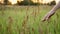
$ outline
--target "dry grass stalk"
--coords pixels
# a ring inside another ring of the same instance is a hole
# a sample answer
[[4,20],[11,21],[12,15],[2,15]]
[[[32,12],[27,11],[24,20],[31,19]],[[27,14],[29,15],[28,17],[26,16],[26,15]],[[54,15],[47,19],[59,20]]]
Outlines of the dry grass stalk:
[[23,21],[22,26],[22,30],[24,31],[21,31],[25,34],[25,30],[27,26],[28,16],[26,16]]
[[32,32],[35,34],[35,30],[36,29],[32,28]]
[[27,27],[27,32],[26,30],[27,34],[30,34],[30,27]]
[[40,34],[44,34],[44,32],[40,26],[39,27],[38,31],[39,33]]
[[11,25],[12,27],[13,20],[11,16],[9,16],[8,19],[9,20],[8,23],[7,30],[9,34],[12,34],[12,30]]
[[16,32],[18,32],[20,34],[20,29],[18,25],[17,26]]
[[0,24],[0,34],[2,30],[2,24]]

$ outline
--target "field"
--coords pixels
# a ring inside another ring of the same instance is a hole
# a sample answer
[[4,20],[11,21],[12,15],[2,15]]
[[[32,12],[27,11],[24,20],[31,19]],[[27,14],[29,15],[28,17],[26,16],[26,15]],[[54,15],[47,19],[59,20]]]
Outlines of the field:
[[47,12],[49,12],[53,6],[46,6],[42,5],[44,6],[4,6],[0,7],[0,34],[60,34],[60,9],[58,9],[56,13],[51,17],[49,21],[42,22],[41,20]]

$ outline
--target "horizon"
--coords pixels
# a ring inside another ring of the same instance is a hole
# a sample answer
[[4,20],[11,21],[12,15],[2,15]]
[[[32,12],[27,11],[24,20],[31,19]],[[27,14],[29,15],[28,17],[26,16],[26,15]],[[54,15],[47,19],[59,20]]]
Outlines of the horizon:
[[[34,2],[35,3],[39,3],[37,2],[44,4],[52,2],[50,1],[55,1],[57,3],[60,1],[58,0],[30,0]],[[24,0],[7,0],[10,2],[12,3],[10,4],[16,4],[17,2],[18,1],[20,2]],[[3,3],[3,0],[0,0],[1,3]]]

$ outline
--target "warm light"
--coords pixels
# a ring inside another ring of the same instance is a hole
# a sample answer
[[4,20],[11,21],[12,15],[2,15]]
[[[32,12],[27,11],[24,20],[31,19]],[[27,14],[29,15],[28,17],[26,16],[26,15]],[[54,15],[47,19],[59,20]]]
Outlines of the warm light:
[[[34,3],[38,3],[37,2],[42,3],[45,4],[43,3],[48,3],[54,0],[32,0]],[[20,2],[24,0],[9,0],[7,0],[13,4],[16,4],[17,2],[18,1]],[[60,0],[55,0],[57,4]],[[1,3],[5,2],[3,1],[5,0],[0,0]]]
[[2,4],[4,0],[0,0],[0,1]]
[[31,0],[35,3],[37,3],[37,0]]
[[12,4],[16,4],[17,2],[18,1],[20,2],[24,0],[10,0],[8,1],[12,3]]
[[[52,1],[55,1],[53,0],[39,0],[40,3],[44,3],[42,4],[47,3],[48,3]],[[38,0],[32,0],[35,4],[37,2],[39,1]],[[55,0],[57,4],[60,0]]]
[[34,2],[46,3],[53,1],[54,0],[31,0]]
[[60,0],[55,0],[57,4]]
[[44,3],[48,3],[54,0],[43,0]]
[[16,0],[20,2],[24,0]]
[[11,4],[16,4],[17,2],[17,0],[9,0],[9,2],[13,3]]

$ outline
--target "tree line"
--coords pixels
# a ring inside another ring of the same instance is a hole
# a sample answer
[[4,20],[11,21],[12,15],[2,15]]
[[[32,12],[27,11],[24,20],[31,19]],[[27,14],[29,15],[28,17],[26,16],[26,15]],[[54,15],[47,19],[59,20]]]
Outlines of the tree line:
[[[13,5],[43,5],[42,3],[35,3],[32,1],[31,0],[25,0],[20,2],[18,0],[16,4]],[[8,0],[4,0],[4,2],[3,5],[11,5],[11,2],[9,2]],[[46,5],[55,5],[56,3],[55,1],[52,1],[52,2],[46,4]],[[2,4],[1,1],[0,4]],[[45,5],[45,4],[44,5]]]

